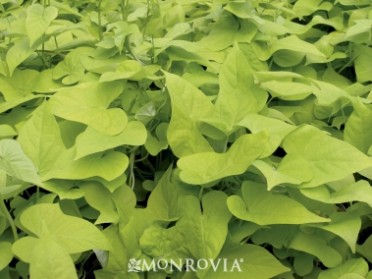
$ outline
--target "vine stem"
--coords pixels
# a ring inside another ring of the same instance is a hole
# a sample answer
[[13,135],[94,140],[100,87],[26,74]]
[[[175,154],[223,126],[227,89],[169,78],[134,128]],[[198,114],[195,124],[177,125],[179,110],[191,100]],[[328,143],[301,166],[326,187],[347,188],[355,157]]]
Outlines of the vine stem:
[[102,0],[99,0],[98,5],[98,17],[99,33],[99,38],[101,41],[103,37],[102,30],[101,14],[101,6]]
[[12,232],[14,240],[15,241],[19,240],[18,239],[18,235],[16,226],[12,217],[5,204],[3,199],[1,198],[1,194],[0,197],[0,209],[1,211],[8,221],[10,225]]
[[129,186],[132,188],[130,189],[134,189],[135,185],[135,177],[134,173],[135,157],[135,150],[133,150],[130,154],[130,165],[129,182]]

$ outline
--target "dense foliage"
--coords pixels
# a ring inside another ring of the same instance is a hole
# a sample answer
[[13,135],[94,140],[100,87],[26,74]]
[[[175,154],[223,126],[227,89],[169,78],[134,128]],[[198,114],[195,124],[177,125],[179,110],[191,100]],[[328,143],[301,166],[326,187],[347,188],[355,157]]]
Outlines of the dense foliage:
[[[0,278],[62,279],[85,278],[109,279],[142,278],[259,279],[270,278],[371,279],[372,249],[372,104],[372,5],[370,0],[132,0],[45,0],[41,1],[1,0],[0,9]],[[222,268],[180,272],[169,269],[159,271],[128,272],[128,264],[141,260],[201,259],[240,259],[242,272],[225,272]]]

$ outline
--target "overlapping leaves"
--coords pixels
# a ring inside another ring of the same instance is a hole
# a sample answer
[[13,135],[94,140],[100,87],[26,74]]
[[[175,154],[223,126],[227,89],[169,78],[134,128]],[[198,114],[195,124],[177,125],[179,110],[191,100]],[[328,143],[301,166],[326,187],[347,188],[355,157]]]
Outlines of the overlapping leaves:
[[[312,1],[142,1],[51,1],[41,3],[22,1],[3,1],[0,5],[0,224],[0,278],[69,278],[93,276],[99,279],[118,278],[285,278],[372,278],[367,266],[372,262],[370,228],[372,163],[371,104],[371,2],[366,0]],[[193,272],[163,270],[159,272],[133,273],[127,271],[130,261],[159,259],[239,259],[242,272],[225,272],[224,268],[197,270]],[[99,262],[94,271],[87,271],[84,262],[96,258]]]

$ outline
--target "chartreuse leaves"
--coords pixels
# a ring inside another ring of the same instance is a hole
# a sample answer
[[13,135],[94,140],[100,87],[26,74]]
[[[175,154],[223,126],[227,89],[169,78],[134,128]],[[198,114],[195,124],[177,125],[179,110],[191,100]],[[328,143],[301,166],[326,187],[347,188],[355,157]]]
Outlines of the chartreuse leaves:
[[152,191],[147,204],[147,209],[151,214],[155,215],[157,219],[161,220],[172,221],[179,218],[180,211],[179,206],[179,199],[181,195],[178,190],[177,185],[172,179],[172,169],[168,168],[159,181],[157,185],[153,191]]
[[245,135],[238,138],[227,152],[223,153],[209,152],[203,152],[182,157],[178,160],[177,165],[181,170],[180,177],[184,182],[191,184],[205,184],[219,179],[224,177],[241,174],[245,172],[255,159],[256,159],[263,153],[267,139],[267,135],[264,133],[256,133],[258,134]]
[[252,222],[260,225],[281,224],[299,224],[323,222],[329,222],[329,219],[317,215],[309,211],[300,203],[287,196],[268,192],[263,185],[247,182],[242,184],[242,197],[235,195],[229,197],[227,201],[228,207],[231,213],[238,218],[244,220]]
[[75,155],[76,151],[73,149],[68,149],[59,156],[51,170],[43,176],[43,180],[56,179],[83,179],[95,177],[100,177],[108,181],[111,181],[117,178],[127,169],[129,162],[128,156],[120,152],[116,151],[99,152],[77,160],[75,160]]
[[5,76],[0,76],[0,87],[1,93],[4,97],[6,101],[10,101],[19,99],[28,95],[32,93],[38,82],[39,72],[34,70],[28,69],[23,71],[19,70],[15,70],[11,78],[3,77]]
[[219,256],[222,258],[227,258],[231,260],[236,259],[240,262],[240,266],[243,272],[224,272],[222,266],[218,268],[216,272],[210,270],[204,278],[210,279],[214,278],[221,279],[231,279],[235,278],[240,279],[246,278],[247,274],[255,278],[262,279],[267,278],[271,278],[278,275],[283,273],[289,271],[289,269],[283,265],[265,249],[261,247],[255,245],[247,244],[239,245],[241,244],[230,244],[223,248]]
[[237,123],[237,125],[244,127],[248,129],[254,133],[258,133],[264,131],[268,136],[267,141],[261,140],[261,144],[265,143],[266,145],[265,149],[261,157],[265,157],[271,154],[278,148],[285,136],[295,129],[295,127],[282,121],[272,118],[267,117],[257,114],[247,114],[242,120]]
[[[180,257],[183,258],[187,257],[215,259],[220,252],[227,235],[228,230],[227,225],[231,217],[225,204],[227,196],[220,192],[213,191],[204,195],[200,204],[197,198],[193,196],[184,196],[180,202],[181,217],[174,227],[166,229],[156,225],[146,229],[140,240],[141,247],[145,253],[154,257],[159,257],[167,259]],[[200,274],[205,273],[201,271]],[[201,210],[202,205],[203,213]]]
[[[93,225],[89,222],[76,217],[65,215],[61,210],[57,204],[39,204],[28,208],[22,214],[20,218],[20,222],[25,229],[37,237],[27,236],[14,243],[13,248],[14,253],[26,262],[30,264],[30,274],[32,278],[40,278],[41,275],[44,278],[77,278],[72,259],[69,254],[77,253],[92,249],[108,249],[109,246],[103,234]],[[49,253],[40,253],[40,251],[44,251]]]
[[26,30],[28,37],[30,41],[30,45],[32,46],[36,40],[40,38],[45,32],[52,21],[56,18],[58,14],[58,10],[56,7],[50,6],[43,7],[42,5],[38,4],[32,4],[27,10],[27,14],[25,22],[26,24]]
[[[372,238],[368,234],[371,229],[372,200],[371,67],[371,5],[369,0],[189,1],[6,1],[0,3],[0,278],[95,278],[99,279],[146,278],[194,279],[231,278],[342,278],[372,278],[368,268],[372,261]],[[128,269],[134,265],[158,259],[183,263],[181,268],[171,265],[133,272]],[[191,271],[186,265],[192,260],[201,262]],[[201,268],[206,261],[220,265]]]
[[[26,153],[37,167],[44,181],[54,178],[67,179],[83,179],[98,176],[110,181],[120,176],[125,170],[129,163],[129,159],[125,154],[111,150],[111,151],[104,152],[109,149],[126,143],[125,141],[118,144],[110,145],[104,137],[111,138],[94,130],[93,134],[98,134],[97,139],[102,135],[103,147],[99,147],[99,143],[96,143],[97,149],[93,152],[85,152],[80,160],[75,160],[76,152],[79,157],[80,153],[74,147],[67,150],[61,138],[59,126],[51,112],[48,102],[40,106],[22,128],[18,138]],[[132,144],[139,137],[140,143],[144,142],[145,132],[140,124],[136,126],[136,121],[132,126],[135,130],[134,132],[142,131],[142,137],[140,133],[132,139]],[[90,147],[89,138],[86,144],[85,151]],[[128,127],[129,133],[132,129]]]
[[22,146],[25,152],[33,162],[41,175],[46,174],[53,166],[59,156],[64,150],[65,148],[62,141],[58,124],[54,116],[50,111],[49,103],[44,102],[43,104],[36,109],[30,119],[27,121],[19,132],[18,141]]
[[39,204],[28,208],[28,209],[23,212],[20,218],[20,222],[27,231],[41,239],[44,237],[50,237],[65,249],[69,253],[77,253],[95,248],[100,249],[108,249],[107,241],[99,230],[89,222],[73,216],[65,215],[57,204]]
[[254,82],[253,70],[249,62],[246,57],[237,45],[235,45],[224,62],[220,71],[219,81],[220,89],[216,103],[216,110],[218,114],[226,123],[226,126],[230,129],[248,113],[255,113],[260,111],[265,105],[268,95],[266,91],[258,87]]
[[8,139],[4,139],[0,141],[0,169],[6,172],[9,176],[13,177],[22,181],[31,183],[35,185],[39,185],[41,184],[39,175],[35,166],[32,162],[29,157],[27,157],[18,142]]
[[12,246],[11,243],[3,241],[4,242],[0,242],[0,248],[2,252],[0,256],[0,270],[4,269],[10,263],[13,258]]
[[307,197],[316,200],[326,203],[335,204],[351,202],[356,201],[364,202],[372,206],[372,190],[369,183],[364,180],[359,180],[358,182],[342,185],[339,187],[326,186],[324,185],[318,187],[312,188],[301,189],[301,193]]
[[[53,96],[50,101],[51,109],[54,115],[65,119],[82,123],[89,126],[102,133],[110,135],[117,135],[123,131],[127,123],[127,116],[125,112],[118,108],[109,108],[110,103],[114,101],[120,94],[123,88],[121,84],[113,82],[115,83],[85,83],[81,85],[70,88],[63,89]],[[84,104],[83,108],[80,104]]]
[[342,179],[348,175],[356,172],[364,170],[372,166],[372,160],[354,147],[343,141],[333,138],[317,128],[310,126],[304,126],[299,128],[287,136],[283,142],[283,147],[287,154],[283,159],[278,167],[277,171],[294,177],[303,181],[302,188],[315,187],[325,183]]
[[357,259],[350,259],[344,263],[338,266],[320,273],[318,278],[321,279],[334,279],[339,278],[337,279],[356,278],[354,279],[361,278],[366,278],[368,271],[368,265],[366,261],[364,259],[360,258],[355,258]]
[[200,152],[212,151],[212,148],[206,139],[202,135],[198,128],[197,124],[201,119],[209,117],[214,114],[214,108],[212,104],[201,91],[185,80],[173,74],[165,73],[167,85],[172,103],[172,115],[167,134],[169,144],[174,154],[179,157]]
[[329,217],[333,220],[330,223],[323,226],[318,227],[322,229],[331,232],[336,235],[343,239],[349,246],[351,250],[355,253],[356,248],[356,244],[359,232],[361,228],[361,222],[360,217],[355,214],[349,213],[335,213]]
[[322,235],[309,234],[304,232],[298,232],[293,238],[290,242],[289,248],[296,250],[305,252],[314,256],[318,258],[325,266],[330,267],[334,267],[342,263],[342,257],[340,253],[334,248],[328,245],[326,236],[324,234]]
[[353,112],[348,119],[346,123],[344,135],[345,140],[353,145],[363,152],[367,153],[372,145],[372,133],[370,129],[368,129],[372,124],[372,111],[370,105],[366,105],[359,103],[355,103]]
[[146,130],[144,126],[141,122],[135,121],[131,121],[120,134],[112,136],[99,132],[94,129],[89,127],[82,133],[77,137],[76,142],[76,159],[84,157],[88,155],[96,153],[110,149],[120,146],[127,145],[139,146],[144,144],[146,140]]
[[[30,268],[29,272],[31,278],[69,278],[76,279],[78,278],[75,270],[73,260],[65,250],[50,236],[47,236],[42,239],[37,239],[33,237],[25,237],[21,239],[13,245],[13,250],[17,256],[18,256],[25,262],[30,263]],[[43,251],[46,253],[40,253],[37,251]]]

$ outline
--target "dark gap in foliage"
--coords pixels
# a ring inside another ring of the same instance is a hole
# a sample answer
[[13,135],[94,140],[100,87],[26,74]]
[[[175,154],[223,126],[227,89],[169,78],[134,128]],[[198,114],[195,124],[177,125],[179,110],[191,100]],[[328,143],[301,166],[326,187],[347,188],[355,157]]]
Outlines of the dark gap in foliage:
[[360,231],[358,236],[357,243],[358,245],[362,245],[372,234],[372,227],[370,226],[365,228]]
[[12,268],[16,268],[16,264],[20,261],[14,257],[8,265],[8,266]]
[[45,190],[42,188],[35,186],[33,187],[31,187],[26,190],[22,192],[20,196],[26,199],[28,199],[35,194],[39,193],[39,195],[47,194],[51,192]]
[[148,198],[150,194],[148,194],[150,193],[146,194],[146,198],[142,199],[137,199],[137,207],[140,208],[146,208],[147,206]]
[[312,19],[314,17],[310,16],[306,16],[299,18],[295,18],[291,20],[292,22],[303,25],[307,25]]
[[350,66],[345,68],[340,71],[340,74],[344,76],[353,82],[356,82],[357,81],[356,76],[355,69],[353,65]]
[[327,267],[323,264],[323,263],[319,261],[315,261],[314,264],[316,266],[317,266],[322,270],[326,270],[329,268]]
[[155,84],[157,83],[153,82],[149,84],[148,88],[151,90],[159,90],[160,88]]
[[337,30],[333,27],[329,25],[323,24],[317,24],[312,27],[326,33],[330,33],[335,31]]
[[274,152],[273,155],[279,157],[283,157],[287,154],[283,148],[282,147],[278,147]]
[[168,229],[175,226],[177,222],[178,221],[173,221],[169,222],[169,224],[165,227]]
[[96,253],[91,253],[83,262],[77,265],[77,270],[80,270],[83,274],[81,278],[88,279],[95,279],[94,272],[96,270],[102,269],[102,267],[95,254]]

